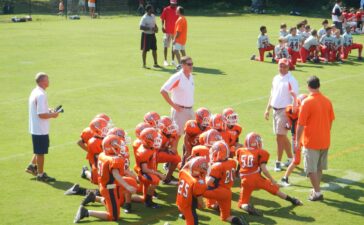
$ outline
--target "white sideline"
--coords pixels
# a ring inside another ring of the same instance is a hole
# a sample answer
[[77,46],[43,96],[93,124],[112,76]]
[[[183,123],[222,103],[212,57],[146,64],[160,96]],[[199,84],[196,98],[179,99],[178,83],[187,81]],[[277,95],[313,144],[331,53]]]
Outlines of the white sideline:
[[[71,89],[67,89],[60,93],[74,92],[72,91],[74,91],[86,89],[94,87],[101,86],[109,84],[113,84],[117,82],[126,81],[124,80],[120,80],[118,81],[110,82],[100,83],[97,85],[90,86],[77,88]],[[264,96],[257,97],[255,98],[249,99],[236,103],[229,105],[223,106],[222,108],[231,106],[235,106],[250,102],[258,101],[263,99],[267,99],[270,95],[266,95]],[[13,155],[2,157],[0,157],[0,161],[4,161],[9,160],[31,154],[31,152],[27,153],[21,153]],[[343,80],[355,77],[362,76],[362,74],[358,74],[356,75],[346,76],[327,80],[322,82],[323,83],[329,83],[334,82],[339,80]],[[51,145],[50,149],[55,149],[60,147],[69,145],[75,143],[75,141],[72,141],[61,144],[52,146]],[[8,103],[12,102],[21,101],[28,98],[24,98],[20,99],[17,99],[12,101],[8,101],[0,102],[0,104]],[[213,108],[217,108],[215,107],[210,107]]]

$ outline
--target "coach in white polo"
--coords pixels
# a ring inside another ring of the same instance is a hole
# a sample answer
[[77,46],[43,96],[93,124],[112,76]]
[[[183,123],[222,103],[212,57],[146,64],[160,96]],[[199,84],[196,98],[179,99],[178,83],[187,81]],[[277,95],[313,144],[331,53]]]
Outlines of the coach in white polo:
[[41,72],[36,75],[35,80],[37,85],[32,91],[29,98],[29,131],[32,135],[33,151],[34,154],[31,162],[26,169],[26,172],[30,173],[35,176],[37,176],[38,181],[48,182],[55,181],[55,179],[49,176],[43,171],[44,165],[44,155],[48,153],[49,143],[49,119],[58,117],[59,113],[49,109],[48,104],[47,95],[45,91],[49,85],[48,74]]
[[[184,130],[185,123],[189,120],[193,119],[194,115],[193,107],[194,103],[194,82],[192,74],[193,68],[193,62],[191,57],[185,56],[181,58],[181,63],[182,69],[173,75],[165,82],[160,91],[160,92],[166,101],[171,107],[171,116],[178,126],[179,127],[178,138],[176,145],[178,145],[178,141]],[[174,146],[176,150],[178,146]]]
[[286,127],[288,120],[286,116],[285,111],[286,107],[293,102],[294,97],[297,96],[299,90],[297,81],[292,75],[289,71],[289,62],[287,58],[283,58],[279,60],[279,74],[274,77],[273,79],[271,91],[264,117],[267,121],[269,118],[269,113],[271,108],[273,108],[273,131],[276,136],[277,148],[277,159],[274,171],[281,171],[281,162],[284,149],[289,160],[283,165],[288,166],[292,159],[291,143],[287,137],[288,130]]

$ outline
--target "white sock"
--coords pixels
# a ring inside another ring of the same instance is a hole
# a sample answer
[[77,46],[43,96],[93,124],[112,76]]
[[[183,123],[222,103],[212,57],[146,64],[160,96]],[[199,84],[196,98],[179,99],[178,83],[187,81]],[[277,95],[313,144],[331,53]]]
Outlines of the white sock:
[[42,177],[44,173],[38,173],[37,175],[38,177]]
[[313,192],[315,193],[315,197],[316,195],[317,197],[321,195],[321,192]]

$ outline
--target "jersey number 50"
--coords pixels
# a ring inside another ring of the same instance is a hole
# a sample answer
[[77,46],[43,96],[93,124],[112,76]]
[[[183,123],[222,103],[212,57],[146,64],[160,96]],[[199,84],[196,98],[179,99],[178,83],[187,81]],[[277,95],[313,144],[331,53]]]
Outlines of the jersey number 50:
[[186,181],[185,183],[185,180],[180,180],[180,183],[178,189],[178,194],[181,195],[186,198],[188,197],[188,191],[190,186],[189,185]]
[[253,167],[253,163],[254,157],[253,155],[247,155],[249,156],[243,155],[241,157],[241,167],[243,168],[248,167],[250,167],[248,168]]

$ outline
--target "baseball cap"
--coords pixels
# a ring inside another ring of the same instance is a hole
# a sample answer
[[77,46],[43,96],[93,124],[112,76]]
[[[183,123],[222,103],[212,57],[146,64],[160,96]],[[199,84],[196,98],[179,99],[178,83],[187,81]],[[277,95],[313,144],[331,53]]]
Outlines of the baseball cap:
[[278,65],[285,64],[287,66],[289,66],[289,62],[287,58],[281,58],[278,63]]
[[170,0],[170,4],[177,4],[177,0]]

